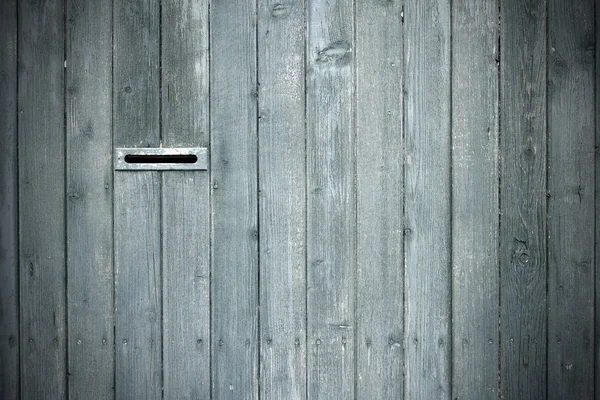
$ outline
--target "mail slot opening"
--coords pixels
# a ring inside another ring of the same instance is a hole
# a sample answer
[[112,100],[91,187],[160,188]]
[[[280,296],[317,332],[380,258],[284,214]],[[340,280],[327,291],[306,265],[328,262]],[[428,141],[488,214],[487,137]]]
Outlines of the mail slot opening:
[[196,163],[198,159],[197,155],[193,154],[164,154],[160,155],[144,154],[127,154],[124,158],[125,162],[132,164],[166,163],[183,164],[187,164]]
[[208,170],[208,149],[199,147],[179,148],[161,148],[115,148],[113,157],[115,170],[127,170],[131,171],[154,170],[163,171],[186,170]]

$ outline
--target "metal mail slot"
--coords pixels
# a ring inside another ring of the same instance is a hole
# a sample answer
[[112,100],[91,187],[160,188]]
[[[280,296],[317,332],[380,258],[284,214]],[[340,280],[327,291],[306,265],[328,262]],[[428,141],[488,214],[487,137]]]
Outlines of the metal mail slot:
[[208,156],[206,148],[116,148],[114,156],[114,166],[115,170],[208,170]]

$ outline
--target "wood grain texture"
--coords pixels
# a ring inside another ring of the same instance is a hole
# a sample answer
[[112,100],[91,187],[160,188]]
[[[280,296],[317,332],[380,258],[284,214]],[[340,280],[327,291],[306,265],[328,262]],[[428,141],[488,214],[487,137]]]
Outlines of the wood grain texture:
[[114,111],[113,126],[115,147],[160,147],[160,129],[159,86],[160,74],[159,65],[160,61],[159,0],[114,0],[113,55],[113,93]]
[[550,0],[548,9],[548,175],[548,399],[576,398],[581,400],[594,398],[594,239],[595,176],[593,167],[595,154],[594,109],[595,36],[594,27],[594,0],[579,0],[567,2]]
[[67,154],[66,169],[67,201],[67,228],[68,336],[69,396],[78,399],[114,399],[114,328],[113,286],[112,165],[112,138],[111,134],[112,102],[111,83],[112,75],[112,2],[108,0],[91,2],[69,2],[67,10],[66,87]]
[[306,399],[306,271],[305,266],[306,248],[305,244],[306,224],[305,195],[305,100],[305,29],[305,1],[299,0],[282,3],[272,0],[260,0],[258,4],[259,137],[260,295],[260,322],[261,356],[260,378],[261,398],[270,399]]
[[452,398],[465,399],[498,399],[498,332],[499,276],[498,255],[499,221],[498,170],[498,4],[497,0],[457,0],[452,3],[452,228],[452,324],[453,328],[452,345]]
[[65,192],[65,179],[64,68],[64,2],[60,0],[42,2],[19,2],[18,62],[19,66],[18,98],[19,116],[18,122],[19,148],[19,211],[20,233],[19,241],[20,287],[21,398],[32,399],[64,399],[67,394],[66,339]]
[[308,398],[342,399],[353,398],[355,393],[355,279],[356,271],[355,236],[356,232],[355,175],[355,127],[353,115],[354,107],[354,17],[353,2],[342,0],[312,0],[307,3],[307,103],[306,108],[307,144],[307,341]]
[[115,292],[116,308],[115,327],[116,367],[115,398],[120,399],[140,398],[147,399],[161,399],[162,395],[161,361],[162,315],[160,216],[161,205],[159,172],[154,171],[116,171],[114,176],[115,204],[115,235]]
[[[158,399],[162,397],[162,299],[160,222],[161,200],[161,185],[159,173],[147,171],[114,172],[114,200],[115,322],[116,370],[115,395],[116,399],[131,398]],[[113,115],[114,147],[159,147],[160,143],[159,114],[159,0],[118,0],[114,2],[113,99]]]
[[[598,0],[285,0],[102,0],[98,1],[4,0],[0,6],[0,399],[118,398],[167,399],[405,399],[590,399],[600,394],[600,276],[597,252],[599,199],[600,49]],[[117,171],[113,180],[112,147],[161,147],[209,147],[209,171]]]
[[402,1],[386,2],[371,0],[356,3],[356,116],[357,232],[357,280],[356,397],[362,399],[403,399],[403,394],[404,265],[403,260],[403,164],[404,158],[403,125],[403,35],[401,15]]
[[0,147],[1,151],[0,156],[0,398],[7,400],[15,400],[19,398],[20,380],[19,357],[19,285],[18,276],[19,272],[18,243],[18,193],[17,180],[18,176],[17,143],[17,0],[9,0],[0,2],[0,94]]
[[216,400],[225,399],[257,399],[259,394],[258,379],[259,356],[258,335],[258,231],[257,176],[257,122],[256,3],[243,0],[229,1],[213,1],[210,5],[210,50],[211,158],[212,249],[211,270],[212,314],[212,398]]
[[405,185],[405,310],[405,398],[450,398],[451,392],[451,265],[451,210],[450,195],[451,169],[450,146],[451,141],[450,96],[450,30],[451,10],[449,0],[429,0],[425,1],[407,0],[404,7],[405,29],[405,124],[406,128]]
[[[163,351],[164,399],[193,399],[210,398],[210,224],[209,173],[205,171],[168,171],[162,173],[162,212],[163,300]],[[209,135],[208,82],[208,1],[191,2],[176,0],[162,2],[162,135],[163,145],[167,147],[207,147]]]
[[501,316],[500,321],[501,397],[508,399],[517,398],[530,399],[547,398],[546,381],[547,304],[546,283],[547,279],[546,238],[546,161],[547,157],[546,120],[546,1],[530,0],[502,0],[500,7],[501,12],[500,109],[501,143],[500,194],[501,213],[500,226],[500,268]]
[[595,66],[595,112],[595,189],[595,257],[594,261],[595,275],[595,316],[594,351],[595,356],[594,373],[595,371],[594,381],[595,393],[596,397],[600,396],[600,294],[600,245],[599,241],[600,237],[600,218],[600,159],[599,155],[600,145],[600,6],[598,0],[595,0],[595,36],[596,40],[595,55],[596,59]]

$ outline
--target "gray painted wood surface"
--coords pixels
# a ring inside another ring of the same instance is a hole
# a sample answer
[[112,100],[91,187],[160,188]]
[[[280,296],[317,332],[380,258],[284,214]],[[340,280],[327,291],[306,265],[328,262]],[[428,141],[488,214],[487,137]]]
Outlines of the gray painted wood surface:
[[211,261],[211,336],[212,399],[257,399],[259,394],[258,289],[258,234],[257,118],[256,9],[254,3],[243,0],[212,2],[210,10],[210,37],[211,181],[212,240]]
[[465,399],[498,399],[498,306],[499,284],[498,249],[499,214],[498,183],[498,64],[499,56],[498,39],[498,2],[494,0],[460,0],[452,3],[452,246],[452,398]]
[[0,176],[0,370],[0,399],[13,400],[18,398],[20,381],[19,354],[19,302],[18,233],[17,136],[17,0],[0,2],[0,94]]
[[112,399],[114,390],[113,271],[113,241],[112,208],[113,204],[111,158],[106,156],[112,149],[111,124],[112,110],[112,97],[111,86],[105,83],[111,80],[112,66],[112,22],[111,1],[69,2],[66,17],[67,24],[66,57],[67,62],[66,77],[67,136],[66,145],[67,278],[69,395],[73,398],[83,399],[94,393],[95,398]]
[[65,189],[64,50],[64,1],[54,0],[40,4],[29,2],[19,2],[18,75],[18,151],[19,223],[20,345],[21,398],[32,399],[61,399],[67,396],[67,342],[65,224]]
[[306,237],[306,211],[305,207],[306,161],[304,111],[305,77],[305,37],[304,32],[305,2],[301,0],[281,4],[272,0],[263,0],[258,2],[259,23],[258,28],[258,119],[259,190],[260,282],[260,397],[278,399],[306,399]]
[[567,3],[555,0],[549,0],[548,15],[548,168],[548,396],[551,400],[568,398],[594,399],[594,354],[592,341],[594,337],[594,223],[595,179],[593,166],[595,154],[594,109],[594,0],[578,0]]
[[159,172],[154,171],[129,173],[121,172],[115,173],[114,185],[115,197],[115,251],[115,342],[116,349],[115,398],[120,399],[138,398],[151,399],[160,399],[162,390],[162,323],[161,251],[160,242],[160,231],[161,205]]
[[595,189],[594,193],[595,197],[595,216],[594,220],[595,226],[595,257],[594,261],[595,285],[595,311],[594,340],[594,353],[595,357],[594,370],[595,375],[594,380],[595,394],[600,394],[600,370],[598,369],[600,365],[600,273],[598,273],[600,266],[600,244],[598,240],[600,233],[600,226],[598,216],[600,209],[600,196],[598,196],[600,185],[600,157],[598,157],[600,146],[600,46],[598,45],[600,42],[600,7],[597,0],[595,3],[595,40],[596,45],[595,50],[595,74],[594,78],[595,100]]
[[405,208],[404,212],[405,280],[405,397],[409,399],[420,398],[451,398],[451,260],[451,109],[450,74],[451,22],[450,0],[406,0],[404,8],[405,20],[405,149]]
[[[598,207],[597,142],[598,100],[597,7],[594,1],[440,0],[339,0],[239,1],[201,0],[4,1],[1,5],[0,91],[0,215],[0,398],[121,399],[134,398],[241,399],[598,398],[598,279],[596,211]],[[113,171],[114,147],[162,147],[207,147],[210,161],[207,171]]]
[[[163,333],[163,399],[201,399],[210,398],[210,220],[209,175],[204,171],[175,171],[162,173],[162,215]],[[208,1],[186,2],[170,0],[162,2],[161,44],[162,88],[162,144],[166,147],[180,147],[209,146],[208,39]]]
[[356,4],[356,139],[356,205],[357,209],[356,244],[357,261],[356,284],[356,398],[399,399],[403,394],[403,365],[404,355],[403,336],[404,322],[403,313],[404,301],[403,216],[404,185],[403,176],[404,153],[403,130],[403,55],[402,2],[363,1]]
[[547,398],[547,336],[546,177],[547,143],[546,126],[546,1],[501,0],[500,8],[501,12],[500,107],[500,201],[501,207],[500,230],[500,335],[501,341],[500,348],[501,366],[500,373],[501,395],[505,398]]
[[[115,399],[135,398],[158,399],[162,398],[162,305],[161,212],[161,183],[159,173],[154,171],[114,171],[114,182],[115,344]],[[114,2],[113,68],[113,147],[160,147],[160,112],[159,97],[160,83],[159,34],[160,6],[158,0],[144,0],[136,1],[120,0]]]
[[307,2],[307,82],[306,93],[307,157],[307,366],[308,398],[346,399],[355,397],[355,283],[356,269],[355,236],[356,227],[354,103],[353,105],[355,59],[353,19],[353,2],[345,0],[313,0]]

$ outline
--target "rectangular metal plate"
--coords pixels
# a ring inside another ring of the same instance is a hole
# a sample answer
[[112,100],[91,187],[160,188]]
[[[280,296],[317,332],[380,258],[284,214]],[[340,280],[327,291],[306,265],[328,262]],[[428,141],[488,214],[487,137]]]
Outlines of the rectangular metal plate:
[[116,148],[114,154],[114,166],[115,170],[208,170],[208,152],[206,148]]

